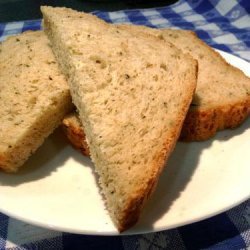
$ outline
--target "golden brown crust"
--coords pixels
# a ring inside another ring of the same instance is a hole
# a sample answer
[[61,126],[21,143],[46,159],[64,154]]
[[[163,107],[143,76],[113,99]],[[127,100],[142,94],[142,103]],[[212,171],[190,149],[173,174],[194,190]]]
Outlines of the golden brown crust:
[[3,171],[8,171],[8,168],[6,168],[6,164],[7,166],[6,161],[6,157],[4,155],[0,155],[0,169],[5,170]]
[[181,133],[180,139],[186,141],[197,141],[206,140],[214,136],[217,131],[225,129],[231,129],[235,128],[241,124],[250,114],[250,97],[249,99],[243,100],[237,103],[232,103],[227,106],[223,106],[212,108],[194,109],[190,109],[185,120]]
[[84,131],[84,130],[81,125],[80,121],[76,113],[72,113],[63,119],[62,124],[62,128],[64,133],[73,147],[80,151],[84,156],[90,156],[90,154]]

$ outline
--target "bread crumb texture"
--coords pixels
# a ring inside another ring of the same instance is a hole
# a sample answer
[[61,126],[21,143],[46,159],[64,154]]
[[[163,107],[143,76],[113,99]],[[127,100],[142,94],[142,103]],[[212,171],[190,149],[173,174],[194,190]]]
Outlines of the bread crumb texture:
[[0,168],[8,172],[15,172],[42,143],[47,136],[58,126],[64,115],[72,109],[71,99],[68,86],[64,76],[60,72],[52,52],[48,44],[48,39],[41,30],[36,32],[26,32],[20,35],[10,37],[0,45],[0,103],[1,107],[0,112]]

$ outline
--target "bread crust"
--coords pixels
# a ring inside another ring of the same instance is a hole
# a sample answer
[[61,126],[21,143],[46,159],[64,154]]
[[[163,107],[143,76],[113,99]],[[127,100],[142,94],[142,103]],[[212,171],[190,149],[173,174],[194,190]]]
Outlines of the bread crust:
[[248,100],[243,100],[236,103],[231,103],[230,105],[211,108],[190,109],[184,122],[183,127],[181,133],[180,140],[187,141],[199,141],[206,140],[214,136],[215,136],[216,132],[220,130],[228,129],[232,129],[237,127],[243,123],[250,115],[250,99],[246,99]]
[[76,113],[72,113],[65,117],[62,122],[62,128],[64,133],[73,147],[78,150],[85,156],[90,156],[90,154],[84,131],[81,125]]

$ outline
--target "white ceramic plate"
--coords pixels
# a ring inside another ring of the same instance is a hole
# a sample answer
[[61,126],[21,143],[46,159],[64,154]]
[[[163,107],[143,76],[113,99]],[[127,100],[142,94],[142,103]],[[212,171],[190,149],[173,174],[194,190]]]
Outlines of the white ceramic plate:
[[[228,130],[218,133],[216,137],[205,142],[185,143],[178,143],[171,157],[167,167],[161,176],[157,190],[147,205],[138,224],[133,228],[125,233],[130,234],[150,232],[168,229],[187,224],[207,218],[226,210],[242,202],[250,197],[250,160],[249,156],[250,142],[250,118],[242,126],[235,130]],[[105,207],[97,185],[97,180],[93,170],[93,166],[89,159],[77,152],[68,145],[61,133],[57,130],[26,164],[17,175],[8,175],[0,172],[0,211],[8,215],[36,225],[61,231],[89,234],[114,235],[118,233],[111,221]],[[242,69],[246,74],[250,75],[250,64],[232,55],[222,52],[220,53],[232,64]]]

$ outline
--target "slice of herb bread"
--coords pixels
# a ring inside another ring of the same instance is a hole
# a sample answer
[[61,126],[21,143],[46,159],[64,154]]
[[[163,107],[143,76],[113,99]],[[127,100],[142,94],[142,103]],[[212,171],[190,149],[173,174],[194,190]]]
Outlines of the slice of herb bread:
[[181,138],[187,140],[203,140],[212,137],[216,132],[216,131],[228,128],[234,128],[240,125],[250,114],[250,78],[245,75],[242,71],[227,63],[221,55],[197,37],[196,33],[189,31],[165,30],[163,32],[163,37],[168,41],[173,43],[185,53],[189,53],[193,58],[197,59],[199,64],[198,77],[196,92],[182,130]]
[[9,38],[0,44],[0,102],[1,106],[0,115],[0,168],[7,172],[16,172],[21,165],[27,160],[30,155],[34,153],[48,135],[58,126],[65,115],[72,110],[72,104],[69,89],[64,76],[60,72],[52,52],[48,45],[48,39],[42,31],[36,32],[28,32],[15,36]]
[[127,30],[122,30],[99,19],[89,14],[81,13],[65,8],[42,7],[45,31],[51,42],[52,48],[63,71],[68,78],[73,101],[79,112],[81,121],[84,127],[91,157],[94,162],[109,213],[119,231],[124,231],[136,223],[143,207],[156,186],[159,176],[178,138],[185,117],[192,99],[196,85],[197,63],[189,56],[185,55],[174,46],[153,36],[142,33],[134,34]]

